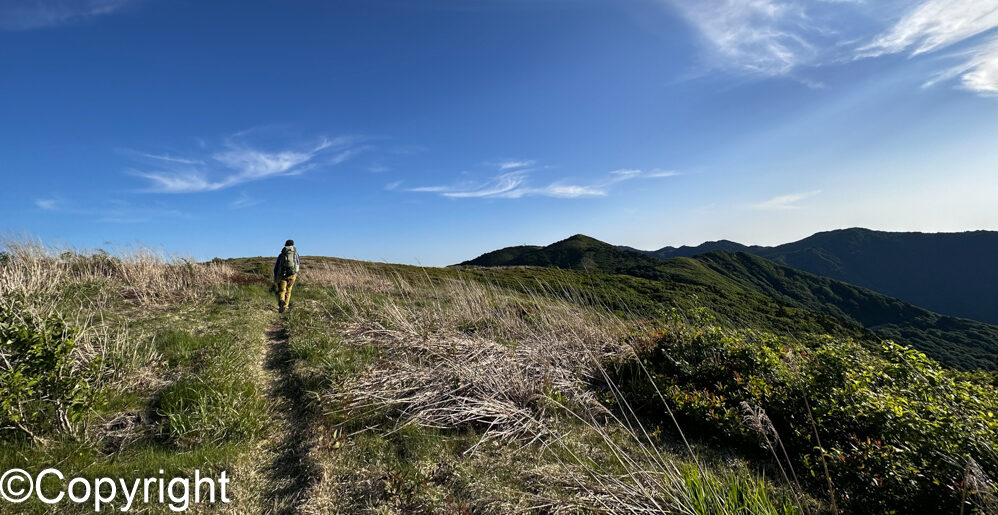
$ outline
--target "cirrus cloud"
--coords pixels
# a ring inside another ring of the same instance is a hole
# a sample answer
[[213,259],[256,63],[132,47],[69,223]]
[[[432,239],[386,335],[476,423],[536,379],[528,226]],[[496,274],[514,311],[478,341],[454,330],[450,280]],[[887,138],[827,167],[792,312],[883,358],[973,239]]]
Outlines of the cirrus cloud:
[[264,149],[245,140],[244,132],[225,139],[221,147],[209,152],[205,156],[183,157],[163,154],[133,153],[146,163],[146,168],[129,170],[131,174],[147,180],[150,185],[143,191],[155,193],[195,193],[221,190],[245,183],[274,177],[297,175],[317,167],[338,165],[369,147],[357,145],[357,138],[343,136],[331,139],[324,137],[310,143],[292,144],[290,148],[276,150]]
[[450,198],[519,198],[537,196],[568,199],[575,198],[607,196],[611,186],[622,181],[641,178],[661,178],[675,176],[676,172],[656,169],[651,171],[646,171],[635,169],[622,169],[611,171],[604,177],[590,184],[579,184],[563,179],[541,186],[531,185],[529,174],[535,170],[527,167],[534,166],[535,161],[507,161],[496,166],[500,173],[486,180],[477,182],[466,181],[452,185],[439,185],[408,188],[409,192],[431,193]]
[[11,0],[0,2],[0,29],[7,30],[25,30],[71,24],[114,13],[134,2],[130,0]]
[[875,5],[860,1],[806,0],[659,0],[677,12],[697,31],[710,55],[710,63],[716,68],[756,77],[790,77],[812,86],[821,84],[804,77],[810,69],[839,65],[852,61],[904,53],[917,57],[938,52],[945,48],[963,46],[961,50],[945,58],[963,60],[960,64],[947,66],[927,85],[958,77],[962,88],[987,96],[994,95],[998,87],[998,44],[981,39],[998,31],[998,5],[992,0],[923,0],[914,3],[901,0],[883,0]]
[[799,202],[806,199],[813,197],[821,193],[821,190],[814,190],[810,191],[794,193],[776,196],[765,201],[749,205],[750,209],[765,211],[780,211],[800,209]]

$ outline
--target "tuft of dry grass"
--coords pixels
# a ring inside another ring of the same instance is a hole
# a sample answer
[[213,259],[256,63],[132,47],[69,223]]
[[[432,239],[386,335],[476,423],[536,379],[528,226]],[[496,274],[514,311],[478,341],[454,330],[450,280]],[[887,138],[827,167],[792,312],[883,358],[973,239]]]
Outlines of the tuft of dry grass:
[[211,286],[227,281],[234,273],[227,265],[216,263],[198,263],[189,258],[167,257],[150,249],[140,248],[118,255],[112,255],[101,250],[90,253],[48,247],[37,240],[1,240],[3,251],[0,255],[0,297],[17,297],[36,300],[56,298],[69,287],[83,287],[96,284],[100,286],[99,294],[106,295],[114,291],[122,297],[145,305],[176,300],[191,300],[201,298],[208,294]]
[[[178,302],[210,299],[218,284],[224,283],[233,273],[227,266],[215,263],[200,264],[190,259],[167,257],[148,249],[139,248],[127,253],[112,255],[100,250],[90,253],[46,246],[38,241],[27,239],[5,239],[0,241],[0,306],[24,322],[57,319],[63,320],[74,331],[73,346],[66,369],[57,372],[82,377],[82,370],[87,372],[86,387],[92,390],[119,388],[124,391],[136,388],[152,388],[164,383],[157,353],[150,345],[136,345],[128,331],[127,315],[123,315],[114,301],[124,301],[141,309]],[[92,425],[91,416],[73,423],[59,410],[59,431],[83,437],[92,443],[109,435],[122,436],[132,430],[128,420],[111,421],[104,427]],[[0,353],[0,374],[6,371],[5,357]]]
[[[458,276],[403,275],[377,265],[348,262],[334,264],[326,263],[308,272],[309,280],[334,289],[339,318],[346,318],[345,342],[376,349],[380,360],[323,395],[328,412],[361,428],[395,431],[409,425],[438,429],[474,428],[482,437],[464,453],[471,456],[486,442],[522,444],[521,450],[536,444],[543,457],[539,463],[554,463],[542,482],[559,486],[557,495],[550,491],[528,494],[531,511],[570,512],[576,511],[701,513],[706,512],[730,513],[742,509],[722,497],[724,485],[697,465],[691,468],[659,453],[652,437],[619,394],[601,365],[611,358],[633,357],[631,335],[642,334],[645,329],[569,292],[537,291],[522,293]],[[622,403],[620,416],[610,411],[599,398],[601,390]],[[581,430],[590,436],[584,443],[570,432]],[[567,417],[576,423],[569,431],[561,420]],[[605,456],[601,464],[592,458],[594,452]]]
[[[625,351],[624,341],[628,328],[619,318],[535,294],[518,295],[486,283],[453,278],[408,280],[398,275],[387,276],[357,263],[339,267],[327,266],[319,272],[322,283],[334,287],[341,307],[351,320],[346,332],[351,343],[376,346],[383,361],[355,377],[329,397],[330,404],[356,416],[373,410],[392,410],[403,423],[414,423],[429,427],[461,427],[469,425],[486,428],[485,437],[539,437],[544,431],[541,421],[555,397],[559,402],[602,414],[605,410],[588,385],[601,377],[591,366],[606,357]],[[316,272],[309,272],[309,280],[315,280]]]

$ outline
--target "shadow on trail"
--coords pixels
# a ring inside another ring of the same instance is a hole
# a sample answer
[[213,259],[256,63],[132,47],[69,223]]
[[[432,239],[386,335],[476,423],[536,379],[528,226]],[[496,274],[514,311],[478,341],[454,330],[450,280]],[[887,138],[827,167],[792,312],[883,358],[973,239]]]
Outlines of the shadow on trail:
[[290,352],[287,332],[282,328],[274,326],[266,332],[268,349],[264,367],[276,377],[268,395],[279,409],[284,428],[283,433],[275,447],[276,457],[269,470],[269,479],[272,489],[266,493],[266,498],[274,513],[296,513],[304,502],[311,487],[318,482],[320,473],[318,466],[310,457],[310,452],[316,441],[315,423],[319,415],[318,407],[307,400],[305,385],[301,379],[294,371],[294,360]]

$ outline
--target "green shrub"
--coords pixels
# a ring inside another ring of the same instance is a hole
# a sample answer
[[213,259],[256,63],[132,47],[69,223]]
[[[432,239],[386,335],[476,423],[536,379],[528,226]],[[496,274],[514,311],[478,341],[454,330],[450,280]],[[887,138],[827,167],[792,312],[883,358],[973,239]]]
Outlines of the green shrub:
[[67,325],[59,315],[38,316],[21,307],[20,302],[0,307],[0,414],[0,437],[26,436],[37,437],[72,428],[74,424],[82,419],[95,402],[100,359],[86,359],[74,351],[80,330]]
[[[872,350],[848,339],[840,340],[827,336],[808,336],[802,341],[750,330],[732,331],[714,327],[698,328],[676,322],[638,351],[659,390],[685,424],[693,424],[742,447],[765,442],[760,435],[744,425],[742,403],[763,408],[778,432],[794,466],[819,492],[825,485],[822,456],[811,421],[815,424],[839,500],[859,512],[957,511],[960,504],[965,464],[973,457],[991,478],[998,472],[998,398],[994,387],[976,375],[947,370],[920,352],[888,342]],[[630,401],[643,402],[650,414],[663,408],[651,381],[633,366],[621,368],[620,380]]]

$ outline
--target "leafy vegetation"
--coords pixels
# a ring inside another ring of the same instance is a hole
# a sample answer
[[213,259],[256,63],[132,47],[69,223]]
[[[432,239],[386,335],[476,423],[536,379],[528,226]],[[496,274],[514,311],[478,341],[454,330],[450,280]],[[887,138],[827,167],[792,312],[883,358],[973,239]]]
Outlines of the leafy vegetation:
[[97,392],[100,386],[100,359],[79,351],[75,344],[80,330],[69,325],[56,313],[38,315],[25,309],[22,302],[15,301],[10,305],[0,305],[0,428],[0,438],[30,437],[35,438],[53,434],[59,430],[71,430],[98,402]]
[[653,381],[633,361],[620,366],[618,377],[625,396],[633,403],[639,403],[648,415],[662,418],[660,392],[686,427],[698,427],[716,436],[722,445],[785,448],[791,467],[818,492],[826,486],[825,466],[840,502],[858,512],[947,512],[962,502],[965,467],[972,458],[992,478],[998,471],[998,395],[982,374],[961,373],[943,368],[920,352],[888,342],[876,349],[828,336],[808,335],[795,339],[752,330],[733,331],[714,326],[698,327],[675,320],[639,347],[639,357]]
[[[0,468],[22,467],[35,472],[52,462],[81,477],[188,474],[194,468],[240,476],[231,509],[238,511],[368,512],[665,511],[680,513],[817,513],[840,507],[852,511],[994,509],[996,373],[953,371],[906,347],[881,342],[832,297],[859,301],[837,287],[744,255],[672,260],[667,267],[636,259],[613,274],[598,270],[610,262],[585,252],[592,243],[580,239],[562,254],[578,267],[478,267],[424,268],[305,256],[291,311],[278,316],[268,287],[272,258],[243,258],[202,264],[12,249],[0,266],[0,293],[5,303],[2,353],[40,388],[16,404],[42,415],[20,430],[6,418],[0,438]],[[907,316],[909,306],[886,303],[883,316]],[[55,422],[61,409],[72,426]]]

